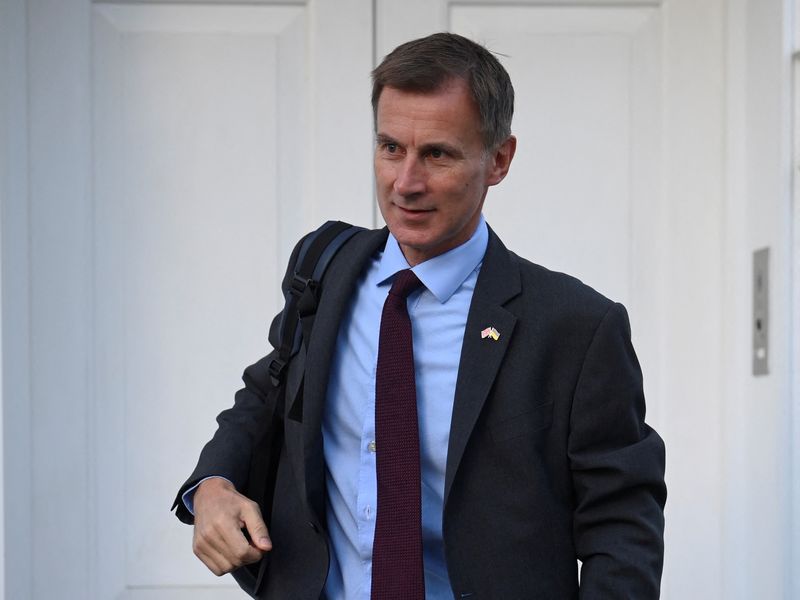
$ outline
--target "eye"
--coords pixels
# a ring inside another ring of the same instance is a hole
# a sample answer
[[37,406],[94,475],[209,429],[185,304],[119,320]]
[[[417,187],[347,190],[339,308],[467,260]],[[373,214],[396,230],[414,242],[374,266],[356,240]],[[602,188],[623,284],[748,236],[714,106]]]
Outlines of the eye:
[[391,154],[394,154],[398,149],[398,145],[395,143],[385,143],[384,146],[385,151]]
[[440,159],[445,157],[446,155],[445,151],[439,148],[432,148],[428,153],[429,156],[434,159]]

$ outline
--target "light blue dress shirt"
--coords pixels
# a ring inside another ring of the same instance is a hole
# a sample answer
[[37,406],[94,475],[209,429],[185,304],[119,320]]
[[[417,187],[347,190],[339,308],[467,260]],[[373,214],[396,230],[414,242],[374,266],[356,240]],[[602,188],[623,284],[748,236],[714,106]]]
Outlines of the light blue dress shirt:
[[[377,354],[382,309],[395,272],[410,268],[394,237],[390,234],[384,251],[370,260],[357,285],[355,294],[340,326],[329,382],[322,428],[327,482],[327,519],[331,545],[331,561],[325,592],[327,600],[369,600],[371,584],[371,560],[377,500],[374,415]],[[422,492],[422,516],[426,596],[430,598],[452,598],[443,547],[442,520],[445,472],[452,411],[461,350],[468,313],[479,270],[488,242],[488,229],[482,216],[475,233],[466,243],[412,268],[425,287],[410,295],[407,301],[412,327],[420,441]]]

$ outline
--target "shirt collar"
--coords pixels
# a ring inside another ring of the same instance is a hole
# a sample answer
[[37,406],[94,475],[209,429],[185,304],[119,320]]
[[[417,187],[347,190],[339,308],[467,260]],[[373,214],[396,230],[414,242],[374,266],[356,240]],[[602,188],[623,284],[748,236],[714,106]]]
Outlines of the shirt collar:
[[[416,265],[412,270],[424,285],[441,303],[445,303],[482,261],[488,244],[488,228],[482,214],[475,231],[468,241],[442,254]],[[394,236],[390,232],[377,271],[377,285],[383,285],[398,271],[410,268]]]

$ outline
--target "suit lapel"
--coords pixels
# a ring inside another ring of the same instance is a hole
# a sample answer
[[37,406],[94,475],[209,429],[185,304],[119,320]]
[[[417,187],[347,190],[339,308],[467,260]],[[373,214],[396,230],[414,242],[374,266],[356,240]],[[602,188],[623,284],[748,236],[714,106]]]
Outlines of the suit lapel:
[[343,247],[329,267],[324,279],[323,292],[316,315],[305,361],[304,393],[295,398],[287,413],[292,420],[301,422],[303,426],[293,428],[298,434],[286,437],[288,455],[295,459],[293,463],[301,491],[305,490],[311,508],[321,517],[325,512],[324,485],[325,477],[321,430],[322,417],[331,363],[333,358],[339,326],[343,315],[350,303],[355,285],[365,263],[386,241],[389,232],[385,229],[359,233]]
[[[477,282],[467,319],[456,386],[446,467],[444,501],[446,505],[450,490],[469,438],[495,379],[513,334],[516,317],[502,306],[521,291],[519,268],[512,262],[510,253],[490,228],[490,239]],[[486,327],[494,327],[499,333],[499,338],[495,341],[490,337],[482,338],[481,333]]]

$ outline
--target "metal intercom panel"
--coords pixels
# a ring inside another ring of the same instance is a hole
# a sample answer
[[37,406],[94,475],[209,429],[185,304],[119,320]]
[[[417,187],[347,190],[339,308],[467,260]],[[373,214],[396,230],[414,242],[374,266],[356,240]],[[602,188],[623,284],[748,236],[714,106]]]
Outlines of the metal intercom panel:
[[768,294],[769,248],[764,248],[755,251],[753,255],[753,376],[768,375],[768,361],[769,357],[768,346],[768,329],[769,319],[768,302],[769,298]]

